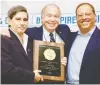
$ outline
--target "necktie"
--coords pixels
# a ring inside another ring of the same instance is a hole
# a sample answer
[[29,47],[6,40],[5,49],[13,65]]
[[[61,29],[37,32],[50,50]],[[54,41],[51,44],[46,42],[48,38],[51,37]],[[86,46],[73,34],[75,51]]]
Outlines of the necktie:
[[51,33],[49,34],[50,38],[50,42],[55,42],[55,40],[53,36],[53,33]]

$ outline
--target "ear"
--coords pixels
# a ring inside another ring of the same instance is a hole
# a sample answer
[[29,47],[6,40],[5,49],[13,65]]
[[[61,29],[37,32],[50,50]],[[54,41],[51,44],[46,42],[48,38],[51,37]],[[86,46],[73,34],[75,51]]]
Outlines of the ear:
[[43,23],[43,19],[44,17],[45,16],[41,15],[41,23]]

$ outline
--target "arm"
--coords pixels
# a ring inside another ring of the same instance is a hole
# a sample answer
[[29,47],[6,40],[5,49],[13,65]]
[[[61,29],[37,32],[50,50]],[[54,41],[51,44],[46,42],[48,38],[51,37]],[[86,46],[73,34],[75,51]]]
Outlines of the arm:
[[1,79],[2,77],[1,82],[3,83],[7,82],[5,83],[33,83],[35,73],[34,75],[34,72],[32,72],[28,70],[24,69],[20,67],[15,66],[13,63],[12,58],[13,56],[11,54],[11,47],[12,47],[11,43],[9,39],[2,36],[1,37]]

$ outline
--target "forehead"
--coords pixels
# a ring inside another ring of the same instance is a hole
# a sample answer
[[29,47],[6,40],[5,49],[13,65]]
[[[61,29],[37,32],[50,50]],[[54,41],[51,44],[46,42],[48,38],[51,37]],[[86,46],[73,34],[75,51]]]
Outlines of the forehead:
[[92,12],[92,9],[90,5],[84,4],[85,5],[81,5],[77,10],[77,14],[79,12],[83,12],[87,11],[88,12]]
[[59,8],[58,8],[55,6],[48,6],[44,9],[44,13],[51,13],[60,14],[60,12]]
[[14,16],[13,18],[16,17],[24,18],[28,18],[28,16],[26,12],[17,12]]

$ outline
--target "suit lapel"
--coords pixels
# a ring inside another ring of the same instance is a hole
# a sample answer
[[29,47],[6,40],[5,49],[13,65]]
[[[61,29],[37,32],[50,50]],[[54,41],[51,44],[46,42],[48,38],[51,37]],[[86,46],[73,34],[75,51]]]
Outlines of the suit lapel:
[[95,50],[93,49],[97,48],[97,44],[100,37],[100,34],[98,29],[97,26],[89,41],[85,51],[84,54],[82,62],[82,65],[86,65],[83,63],[87,62],[85,61],[89,59],[86,58],[88,58],[88,54],[89,52]]
[[29,38],[28,38],[27,51],[28,59],[32,64],[33,58],[33,40]]
[[56,32],[64,42],[66,41],[65,36],[62,31],[60,27],[59,26],[56,28]]
[[10,33],[13,46],[16,46],[17,47],[16,51],[17,50],[23,55],[25,55],[23,56],[29,60],[29,58],[24,49],[22,45],[16,35],[9,29],[9,31]]

